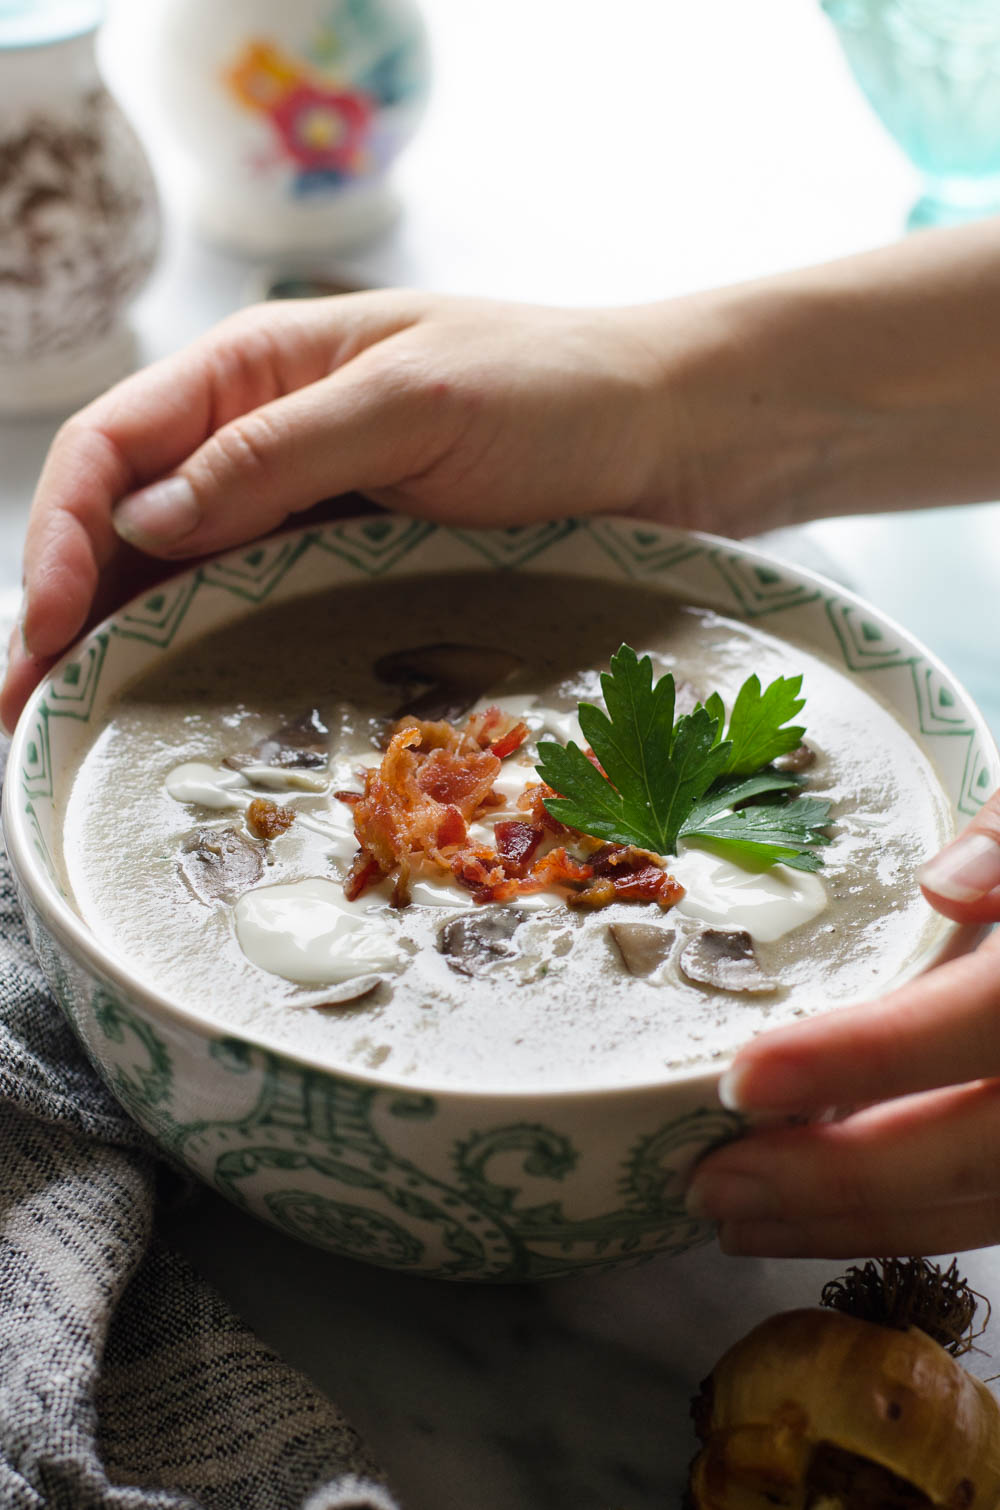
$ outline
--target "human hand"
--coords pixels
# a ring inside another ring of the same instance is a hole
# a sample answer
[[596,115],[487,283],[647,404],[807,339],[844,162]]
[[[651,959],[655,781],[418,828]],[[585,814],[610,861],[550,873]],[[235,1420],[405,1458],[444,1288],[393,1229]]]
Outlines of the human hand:
[[[688,1194],[692,1211],[717,1221],[722,1249],[732,1254],[840,1258],[874,1254],[890,1256],[952,1252],[1000,1242],[1000,935],[997,931],[973,953],[943,964],[876,1001],[761,1036],[738,1054],[720,1089],[726,1105],[749,1114],[820,1114],[829,1108],[860,1107],[842,1120],[761,1129],[710,1154],[698,1166]],[[1000,792],[966,830],[925,867],[920,878],[924,894],[936,909],[956,922],[979,925],[1000,921]]]
[[390,290],[262,306],[229,319],[189,348],[122,383],[67,422],[55,440],[39,484],[26,539],[24,630],[13,637],[7,681],[0,694],[0,720],[10,727],[37,680],[84,627],[150,580],[150,564],[188,559],[253,538],[332,494],[361,492],[377,503],[448,523],[507,525],[573,514],[620,511],[734,536],[824,515],[994,498],[1000,473],[999,368],[981,334],[1000,298],[995,225],[941,231],[820,267],[629,309],[572,312]]
[[186,350],[126,380],[66,422],[50,450],[33,504],[25,548],[25,602],[0,700],[0,719],[11,728],[33,685],[86,625],[126,597],[141,556],[169,563],[204,555],[266,533],[323,498],[355,490],[386,506],[448,523],[499,526],[596,511],[649,510],[662,493],[663,375],[638,311],[567,311],[392,291],[255,307],[232,317]]

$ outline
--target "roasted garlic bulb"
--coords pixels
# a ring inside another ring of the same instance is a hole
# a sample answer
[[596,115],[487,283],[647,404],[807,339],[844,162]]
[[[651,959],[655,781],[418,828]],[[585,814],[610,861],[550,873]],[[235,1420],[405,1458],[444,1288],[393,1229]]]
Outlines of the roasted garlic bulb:
[[968,1373],[939,1343],[913,1326],[901,1330],[831,1310],[803,1309],[780,1314],[759,1325],[722,1357],[691,1408],[702,1447],[691,1467],[688,1510],[941,1510],[997,1510],[1000,1505],[1000,1411],[988,1387]]

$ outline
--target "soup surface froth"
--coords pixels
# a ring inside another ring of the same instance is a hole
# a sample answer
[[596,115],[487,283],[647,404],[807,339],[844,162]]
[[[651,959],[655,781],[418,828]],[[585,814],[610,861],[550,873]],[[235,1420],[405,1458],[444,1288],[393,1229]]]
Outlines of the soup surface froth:
[[[153,989],[198,1009],[221,1027],[338,1064],[428,1084],[494,1088],[646,1083],[669,1069],[712,1061],[773,1024],[879,993],[901,978],[941,924],[920,897],[914,871],[949,835],[949,816],[932,767],[890,712],[859,684],[821,658],[760,628],[640,587],[542,575],[483,572],[367,582],[269,608],[174,655],[126,691],[80,763],[65,812],[65,866],[74,903],[101,941]],[[617,902],[600,910],[574,909],[555,893],[480,908],[460,887],[418,877],[410,906],[397,909],[385,884],[363,897],[364,918],[348,909],[342,937],[358,958],[340,977],[307,978],[301,937],[274,924],[278,903],[326,918],[356,852],[350,808],[333,793],[361,787],[361,772],[379,761],[391,718],[411,691],[375,675],[377,661],[412,647],[462,643],[507,651],[515,667],[474,700],[482,708],[494,701],[529,723],[530,740],[505,762],[498,790],[514,812],[517,792],[532,779],[537,738],[580,739],[574,713],[580,699],[601,702],[600,675],[623,640],[652,658],[657,675],[670,669],[689,700],[720,691],[728,707],[745,678],[804,675],[806,742],[815,757],[802,775],[807,793],[832,801],[830,836],[817,879],[788,871],[779,903],[757,895],[755,874],[723,874],[704,846],[667,859],[667,867],[689,891],[679,907]],[[679,963],[684,948],[707,929],[749,928],[758,971],[773,989],[737,991],[697,982]],[[646,973],[630,973],[612,929],[640,923],[660,931],[659,958]],[[296,817],[275,837],[247,842],[244,811],[252,796],[288,808]],[[198,882],[228,844],[226,887],[208,896]],[[323,1006],[360,976],[377,977],[366,995]],[[281,754],[281,729],[300,755]]]

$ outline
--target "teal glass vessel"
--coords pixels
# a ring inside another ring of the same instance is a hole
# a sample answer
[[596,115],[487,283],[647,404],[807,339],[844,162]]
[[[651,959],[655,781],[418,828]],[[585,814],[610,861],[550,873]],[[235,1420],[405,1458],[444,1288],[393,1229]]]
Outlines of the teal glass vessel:
[[1000,211],[1000,0],[820,0],[836,29],[855,78],[884,125],[924,177],[924,190],[908,217],[908,228],[953,223]]
[[104,0],[0,0],[0,48],[34,47],[63,41],[93,32],[104,18]]

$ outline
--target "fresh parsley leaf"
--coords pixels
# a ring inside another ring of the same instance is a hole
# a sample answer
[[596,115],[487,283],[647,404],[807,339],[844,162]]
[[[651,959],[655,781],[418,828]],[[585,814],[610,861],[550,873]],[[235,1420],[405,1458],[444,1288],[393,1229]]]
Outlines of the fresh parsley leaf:
[[800,744],[805,728],[787,724],[805,705],[800,696],[802,677],[779,678],[763,690],[756,674],[747,679],[736,698],[724,739],[725,707],[718,693],[675,721],[675,686],[669,672],[654,683],[651,659],[622,644],[601,680],[607,711],[585,702],[578,707],[581,729],[601,769],[574,743],[540,742],[538,774],[558,795],[545,801],[546,810],[566,825],[605,841],[636,845],[662,855],[674,854],[680,837],[703,840],[739,859],[766,867],[779,861],[802,870],[816,870],[823,862],[812,850],[830,841],[822,831],[829,819],[828,801],[791,795],[802,785],[800,777],[772,769],[768,763]]
[[660,854],[674,853],[680,825],[726,766],[730,745],[717,742],[718,725],[702,707],[674,722],[675,689],[669,673],[653,685],[651,660],[623,644],[600,681],[609,713],[585,702],[579,706],[580,727],[609,779],[605,780],[575,743],[540,742],[538,773],[560,796],[545,803],[552,815],[572,828],[615,842],[634,844]]
[[829,801],[800,796],[792,801],[776,805],[764,804],[737,809],[711,821],[689,820],[680,831],[685,838],[696,838],[724,845],[727,851],[737,851],[752,862],[768,866],[779,861],[802,870],[817,870],[823,862],[810,851],[814,846],[827,844],[831,840],[821,831],[829,821]]
[[717,780],[704,799],[691,810],[681,827],[680,834],[684,836],[690,832],[696,832],[704,822],[720,811],[735,807],[754,798],[786,793],[802,784],[801,778],[791,773],[783,773],[773,770],[764,770],[749,778],[741,777]]
[[[779,677],[763,691],[758,677],[754,673],[741,687],[735,700],[726,735],[732,746],[727,769],[735,774],[751,774],[801,744],[805,726],[782,727],[804,707],[804,699],[799,697],[802,683],[802,675],[791,678]],[[713,694],[709,701],[713,715],[721,719],[723,704],[718,694]]]

